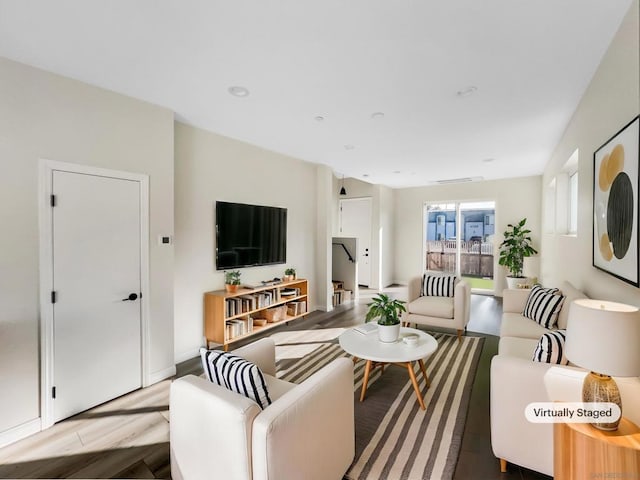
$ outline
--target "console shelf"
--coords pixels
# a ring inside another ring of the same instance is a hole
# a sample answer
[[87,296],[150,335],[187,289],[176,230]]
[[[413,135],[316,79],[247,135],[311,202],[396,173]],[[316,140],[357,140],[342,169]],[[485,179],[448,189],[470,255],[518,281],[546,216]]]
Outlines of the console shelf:
[[239,340],[247,338],[275,327],[281,324],[304,317],[308,312],[308,282],[304,278],[255,288],[242,287],[232,294],[223,290],[204,293],[204,327],[207,343],[214,342],[223,345],[226,352],[229,345]]

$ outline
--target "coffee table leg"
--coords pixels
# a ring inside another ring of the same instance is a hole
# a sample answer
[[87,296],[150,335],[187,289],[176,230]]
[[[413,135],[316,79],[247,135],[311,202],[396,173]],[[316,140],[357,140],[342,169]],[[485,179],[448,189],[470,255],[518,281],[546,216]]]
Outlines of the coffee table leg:
[[413,367],[411,362],[407,362],[406,365],[416,394],[418,399],[418,401],[422,410],[426,410],[426,408],[419,387],[414,371],[413,372]]
[[364,376],[361,393],[360,399],[361,403],[364,400],[367,388],[368,381],[371,369],[372,364],[372,360],[367,360],[365,368]]
[[430,387],[431,384],[429,379],[427,375],[426,369],[424,363],[422,359],[420,359],[419,362],[420,368],[426,383],[427,388]]

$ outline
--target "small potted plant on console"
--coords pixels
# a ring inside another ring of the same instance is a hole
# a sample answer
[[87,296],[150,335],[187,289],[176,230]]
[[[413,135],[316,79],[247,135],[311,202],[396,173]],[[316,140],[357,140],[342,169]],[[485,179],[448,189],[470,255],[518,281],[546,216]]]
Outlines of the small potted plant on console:
[[284,274],[283,281],[292,281],[296,279],[296,271],[294,268],[290,267],[285,270]]
[[391,343],[398,341],[400,330],[400,312],[406,312],[405,302],[397,299],[392,299],[387,295],[383,293],[379,293],[378,295],[373,297],[372,302],[367,305],[369,307],[365,319],[366,323],[378,317],[378,334],[380,342]]
[[241,275],[240,271],[236,270],[231,271],[225,271],[225,288],[228,293],[235,293],[239,287],[241,283],[240,279]]

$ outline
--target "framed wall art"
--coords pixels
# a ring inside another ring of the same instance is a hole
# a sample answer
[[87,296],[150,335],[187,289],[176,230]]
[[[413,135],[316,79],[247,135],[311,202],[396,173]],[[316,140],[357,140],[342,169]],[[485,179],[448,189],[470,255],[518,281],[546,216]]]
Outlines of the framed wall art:
[[640,154],[639,146],[640,140],[640,115],[625,126],[594,153],[593,210],[593,266],[637,287],[639,283],[638,225],[639,215],[638,193]]

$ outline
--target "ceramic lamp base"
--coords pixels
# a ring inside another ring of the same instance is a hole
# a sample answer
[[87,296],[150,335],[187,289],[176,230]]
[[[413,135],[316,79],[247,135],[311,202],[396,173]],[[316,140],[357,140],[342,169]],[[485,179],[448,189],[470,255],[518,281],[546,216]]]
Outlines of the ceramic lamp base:
[[[619,390],[615,381],[611,376],[599,374],[591,371],[584,379],[582,395],[584,402],[609,402],[614,403],[622,409],[622,404]],[[614,422],[606,423],[591,423],[595,428],[606,431],[614,431],[618,429],[619,419]]]

